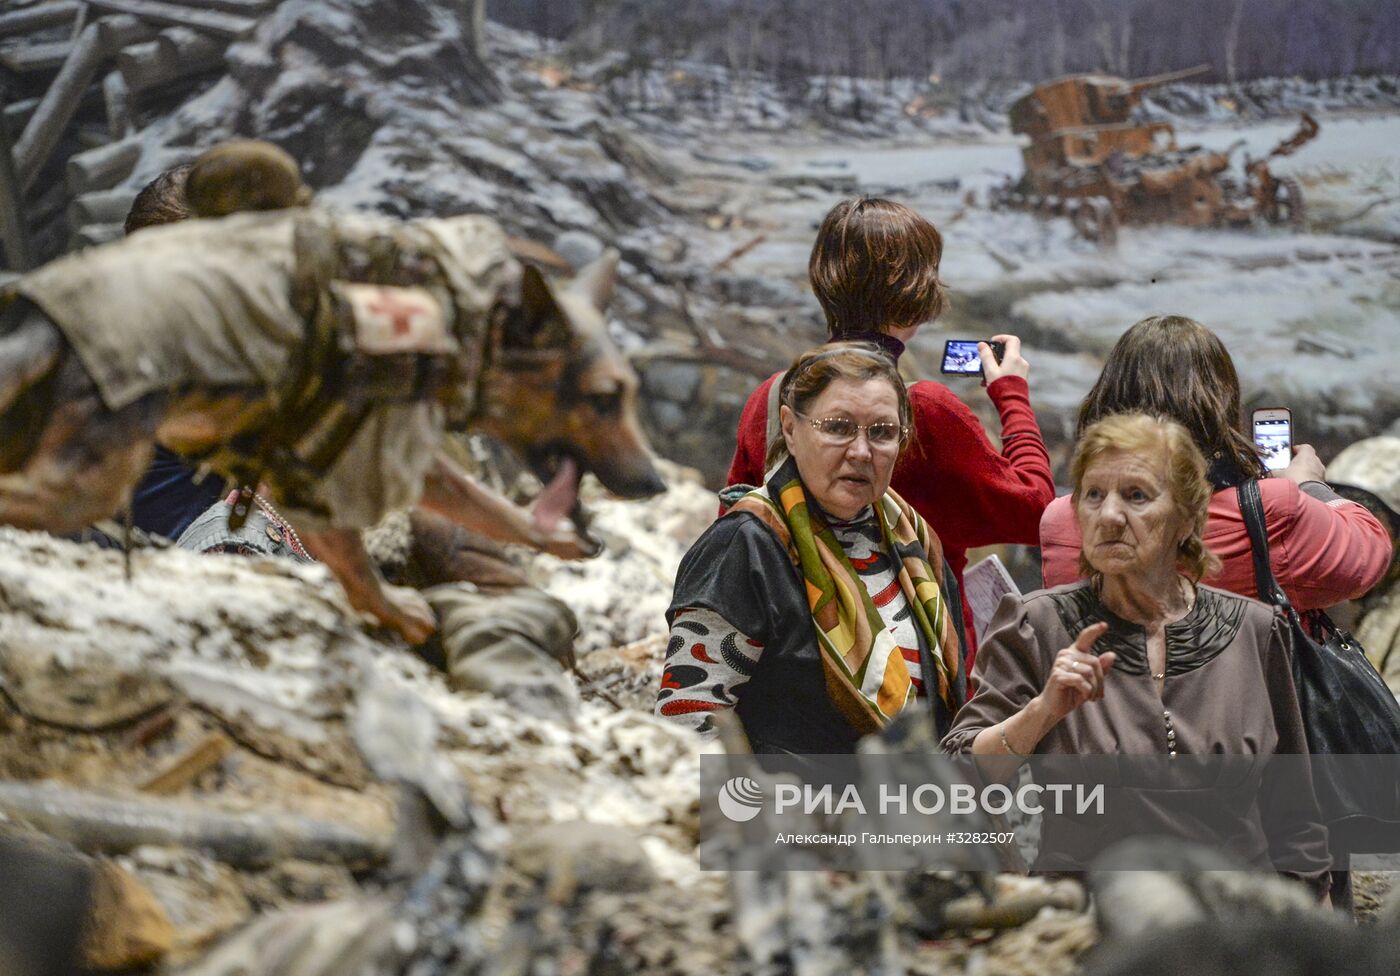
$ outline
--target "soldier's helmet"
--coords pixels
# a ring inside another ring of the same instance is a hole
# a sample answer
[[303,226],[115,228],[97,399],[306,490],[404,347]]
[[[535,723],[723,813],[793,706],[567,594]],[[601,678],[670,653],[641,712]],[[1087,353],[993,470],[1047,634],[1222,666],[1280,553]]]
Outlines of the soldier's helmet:
[[1353,443],[1341,452],[1327,467],[1327,480],[1340,490],[1344,488],[1358,489],[1367,493],[1388,509],[1393,530],[1400,527],[1400,436],[1377,436]]

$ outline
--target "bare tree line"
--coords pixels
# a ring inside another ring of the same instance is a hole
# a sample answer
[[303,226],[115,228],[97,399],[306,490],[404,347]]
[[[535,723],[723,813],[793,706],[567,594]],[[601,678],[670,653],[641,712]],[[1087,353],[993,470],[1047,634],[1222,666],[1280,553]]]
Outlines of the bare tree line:
[[739,74],[757,72],[794,80],[826,75],[850,75],[878,79],[936,76],[953,83],[1034,81],[1070,72],[1100,70],[1136,77],[1205,62],[1215,68],[1215,80],[1232,81],[1283,75],[1313,77],[1400,72],[1400,5],[1391,0],[671,0],[488,0],[489,16],[510,25],[565,39],[582,54],[622,50],[637,64],[686,58],[721,63]]

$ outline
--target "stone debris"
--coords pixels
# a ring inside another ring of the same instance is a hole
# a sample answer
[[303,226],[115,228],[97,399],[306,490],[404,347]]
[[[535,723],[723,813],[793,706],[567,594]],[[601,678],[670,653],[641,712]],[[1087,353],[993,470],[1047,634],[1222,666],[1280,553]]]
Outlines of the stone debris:
[[[1248,871],[1247,866],[1219,852],[1162,837],[1122,842],[1099,857],[1089,875],[1100,929],[1109,937],[1124,942],[1135,942],[1153,931],[1194,924],[1217,918],[1278,917],[1308,914],[1316,905],[1307,888],[1272,874]],[[1158,870],[1123,870],[1119,863],[1141,869],[1144,865],[1158,865]]]
[[164,958],[174,946],[175,929],[163,908],[145,885],[127,870],[109,861],[98,863],[94,878],[88,918],[83,941],[83,954],[87,964],[98,970],[125,970],[150,964]]

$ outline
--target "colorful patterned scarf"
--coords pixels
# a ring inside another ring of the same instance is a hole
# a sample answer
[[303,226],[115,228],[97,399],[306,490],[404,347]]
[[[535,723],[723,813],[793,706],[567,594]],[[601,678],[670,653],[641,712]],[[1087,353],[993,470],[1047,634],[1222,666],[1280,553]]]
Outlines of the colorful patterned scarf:
[[[872,599],[818,509],[809,500],[792,457],[772,472],[766,485],[743,496],[731,509],[755,515],[783,541],[804,583],[821,654],[826,687],[832,701],[857,730],[866,735],[879,730],[916,696],[901,650],[886,627]],[[960,645],[941,588],[943,567],[942,546],[921,517],[891,490],[873,505],[884,541],[899,566],[898,580],[935,665],[936,675],[923,679],[930,694],[937,688],[937,725],[946,727],[966,694]]]

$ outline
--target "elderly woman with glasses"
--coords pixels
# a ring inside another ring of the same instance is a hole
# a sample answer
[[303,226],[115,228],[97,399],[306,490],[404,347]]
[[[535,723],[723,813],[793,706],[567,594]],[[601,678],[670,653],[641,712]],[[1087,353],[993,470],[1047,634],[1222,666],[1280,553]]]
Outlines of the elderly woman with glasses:
[[892,470],[912,435],[910,399],[891,359],[874,344],[841,341],[802,354],[784,376],[779,396],[781,436],[770,446],[767,482],[738,501],[700,537],[681,563],[668,615],[671,634],[655,712],[704,733],[713,732],[712,714],[734,708],[756,752],[809,754],[853,752],[856,742],[923,698],[942,735],[964,693],[958,611],[944,600],[942,546],[922,518],[889,489]]

